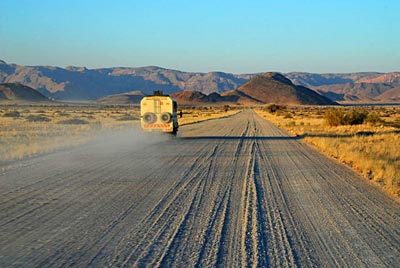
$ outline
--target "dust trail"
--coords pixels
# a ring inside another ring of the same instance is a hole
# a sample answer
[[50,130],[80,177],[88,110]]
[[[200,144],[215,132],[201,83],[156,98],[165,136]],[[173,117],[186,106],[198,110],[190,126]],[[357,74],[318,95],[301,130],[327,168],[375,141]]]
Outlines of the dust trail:
[[174,137],[169,134],[161,133],[150,133],[142,131],[139,127],[133,127],[129,129],[119,130],[104,130],[94,134],[94,138],[86,145],[94,149],[94,152],[99,153],[118,153],[135,149],[143,148],[160,142],[164,142],[174,138]]

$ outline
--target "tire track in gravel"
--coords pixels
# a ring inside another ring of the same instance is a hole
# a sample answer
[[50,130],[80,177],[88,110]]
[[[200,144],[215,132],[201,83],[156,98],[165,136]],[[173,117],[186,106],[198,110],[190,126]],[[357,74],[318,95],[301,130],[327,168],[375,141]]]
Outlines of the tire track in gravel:
[[[42,215],[36,213],[35,217],[39,219],[35,221],[35,225],[49,225],[49,223],[54,222],[60,215],[65,218],[66,211],[71,211],[72,207],[70,202],[77,196],[73,194],[78,188],[82,188],[84,186],[84,191],[79,191],[79,194],[85,196],[86,193],[91,193],[94,199],[104,193],[105,195],[110,188],[104,187],[101,192],[95,193],[93,191],[90,187],[90,183],[94,182],[98,184],[102,183],[113,177],[110,175],[119,167],[115,160],[108,163],[103,163],[100,168],[97,167],[93,168],[90,166],[86,169],[90,172],[84,176],[93,175],[89,173],[95,170],[95,171],[99,172],[103,172],[104,176],[99,182],[99,178],[94,177],[93,179],[91,178],[83,184],[73,185],[75,184],[71,182],[79,182],[81,176],[73,177],[77,174],[75,173],[71,178],[68,174],[64,179],[65,184],[56,187],[57,193],[64,187],[70,191],[63,192],[62,196],[66,196],[69,198],[66,200],[61,200],[66,202],[59,203],[58,201],[57,205],[63,205],[54,208],[54,206],[49,209],[43,212],[46,217],[42,217]],[[27,232],[31,232],[32,226],[32,222],[26,221],[26,225],[21,228],[16,229],[20,236],[27,236],[27,233],[21,232],[20,230],[26,229]],[[52,183],[51,187],[47,186],[45,190],[41,189],[39,191],[46,191],[46,189],[53,190],[54,186]],[[89,201],[90,205],[89,207],[93,208],[94,206],[91,204],[96,204],[96,202],[91,202],[91,200],[85,200],[86,202]],[[71,228],[62,228],[61,233]],[[13,234],[13,231],[7,232],[6,230],[5,234]],[[57,231],[59,232],[53,236],[59,236],[61,231]],[[2,236],[2,242],[5,242],[4,236]],[[74,186],[70,189],[68,186],[70,185]],[[51,216],[50,222],[47,216]],[[10,228],[14,228],[14,232],[16,227],[10,226]],[[102,205],[102,203],[97,203],[97,205]],[[55,209],[57,209],[57,213],[54,213]],[[55,200],[61,196],[57,196]],[[83,210],[87,210],[86,206]],[[19,223],[13,222],[15,224]],[[76,212],[76,210],[72,212]],[[14,236],[15,239],[15,233]]]
[[[89,181],[79,187],[85,189],[79,193],[82,195],[92,194],[87,196],[85,202],[89,204],[83,208],[74,206],[76,205],[71,206],[68,202],[60,204],[63,205],[49,210],[43,211],[44,215],[38,215],[40,221],[36,222],[39,224],[47,224],[52,221],[57,221],[58,218],[65,218],[65,214],[69,211],[76,212],[76,210],[80,209],[84,212],[89,211],[97,206],[104,206],[104,204],[100,202],[92,202],[94,201],[98,201],[98,197],[105,194],[109,193],[110,187],[104,187],[94,195],[89,185],[91,181]],[[50,256],[38,265],[42,267],[48,266],[51,267],[54,262],[52,259],[57,260],[63,257],[62,254]],[[102,184],[106,182],[112,178],[111,171],[110,174],[105,173],[105,177],[100,180],[95,182],[98,184]],[[104,233],[98,240],[102,237],[106,235],[109,230],[116,224],[114,220],[110,225],[105,228]],[[73,200],[75,196],[72,193],[78,189],[73,188],[72,190],[63,194],[66,196],[72,194],[69,198],[69,200]],[[124,188],[120,188],[119,190],[114,192],[112,196],[117,196],[124,191]],[[66,228],[61,231],[61,233],[66,231],[70,228]],[[48,215],[52,215],[51,219],[46,216]],[[80,248],[81,251],[84,251],[84,248]],[[78,218],[79,222],[83,218]],[[56,235],[60,235],[60,231]],[[60,219],[59,222],[64,220]],[[118,216],[117,219],[120,217],[122,216]],[[116,164],[116,169],[118,166]],[[44,256],[39,256],[42,258]],[[111,169],[112,172],[114,169]]]
[[[188,170],[193,170],[193,168],[188,167],[182,174],[182,179],[179,180],[170,185],[166,186],[165,196],[159,200],[150,211],[150,214],[145,218],[139,221],[135,219],[137,223],[132,226],[132,230],[128,231],[124,227],[120,227],[120,240],[116,241],[110,241],[110,243],[105,243],[103,248],[98,251],[95,255],[91,257],[90,265],[95,267],[99,265],[98,262],[105,258],[103,255],[108,253],[107,262],[111,267],[120,266],[122,261],[129,255],[124,247],[125,244],[129,245],[129,252],[132,252],[132,247],[135,247],[131,241],[138,241],[140,234],[143,234],[143,229],[136,227],[147,221],[152,217],[159,217],[158,213],[160,209],[171,201],[170,199],[173,193],[175,195],[176,188],[184,183],[188,175]],[[168,169],[162,174],[167,177],[176,177],[175,171],[177,170],[176,166],[182,166],[181,161],[182,161],[181,157],[172,159],[174,160],[168,164],[172,164],[171,170]],[[111,251],[110,249],[102,251],[111,244],[115,246]],[[197,156],[193,163],[195,163],[201,159],[201,155]],[[144,201],[143,199],[137,201],[138,205],[143,205]],[[152,200],[152,195],[145,195],[146,199]],[[133,212],[142,214],[139,209]],[[163,180],[158,180],[159,183],[163,184]],[[130,237],[133,233],[134,238]],[[157,222],[154,218],[151,219]],[[168,182],[169,179],[164,181]],[[145,212],[148,213],[149,209]]]
[[[139,202],[138,202],[127,210],[122,213],[123,217],[119,217],[115,218],[113,222],[105,229],[105,234],[100,237],[94,244],[95,246],[89,246],[89,252],[85,256],[85,260],[90,256],[88,261],[87,266],[92,266],[96,267],[96,262],[99,257],[101,258],[102,252],[105,247],[109,246],[111,240],[113,240],[115,236],[123,235],[119,228],[115,228],[118,224],[119,226],[122,220],[130,214],[128,213],[133,213],[135,208],[137,208]],[[178,188],[181,181],[177,184],[172,186],[170,190],[176,190],[177,186]],[[165,202],[170,202],[171,195],[169,198],[165,198]],[[172,164],[176,164],[180,161],[177,159]],[[184,187],[188,187],[186,184]],[[158,222],[158,219],[154,221]],[[108,234],[109,231],[112,234]],[[167,172],[163,174],[167,174]]]
[[[220,234],[215,243],[219,247],[214,250],[212,255],[205,256],[197,261],[198,264],[204,263],[205,265],[197,267],[205,267],[209,264],[216,267],[222,267],[226,266],[226,263],[233,263],[234,257],[232,249],[235,245],[232,240],[231,226],[234,221],[235,214],[232,207],[233,200],[236,199],[234,193],[237,188],[236,185],[241,183],[234,179],[240,172],[243,166],[240,165],[242,159],[243,151],[245,148],[244,144],[245,140],[240,138],[234,145],[235,147],[231,154],[233,157],[231,160],[231,168],[227,169],[231,172],[227,173],[227,178],[231,178],[229,185],[229,194],[226,200],[226,206],[222,215],[220,226],[221,229]],[[249,122],[247,122],[246,126],[240,134],[240,137],[245,137],[248,135],[249,127]],[[213,248],[211,245],[215,245],[211,241],[208,245],[204,245],[204,247]],[[236,230],[236,236],[238,233]]]
[[268,262],[268,256],[266,255],[267,243],[266,239],[267,235],[263,227],[265,222],[262,216],[263,213],[261,204],[260,195],[259,183],[257,183],[258,171],[258,166],[256,154],[256,143],[253,141],[251,145],[251,150],[248,161],[246,175],[244,179],[242,194],[242,208],[244,216],[242,226],[241,248],[242,260],[242,267],[266,267]]
[[[162,243],[157,241],[168,239],[166,240],[171,241],[171,229],[173,229],[172,225],[177,219],[182,218],[181,206],[186,207],[186,212],[182,212],[186,214],[190,211],[188,206],[184,203],[192,203],[199,187],[204,183],[196,179],[206,172],[206,167],[205,163],[211,160],[215,153],[216,148],[215,146],[211,153],[206,151],[198,157],[198,160],[193,162],[192,166],[188,170],[177,183],[157,204],[143,223],[144,225],[151,224],[146,230],[142,230],[143,234],[139,233],[137,234],[143,238],[136,238],[142,240],[133,249],[131,253],[121,266],[131,266],[132,261],[138,264],[142,261],[143,263],[151,259],[153,253],[150,249],[154,243]],[[152,260],[156,260],[155,256]]]
[[218,187],[216,192],[216,185],[211,178],[216,177],[214,173],[217,169],[218,159],[216,155],[219,150],[220,145],[217,145],[212,153],[212,157],[207,164],[206,172],[200,176],[197,176],[197,180],[201,180],[205,187],[199,193],[199,197],[193,207],[187,215],[187,219],[180,226],[177,234],[173,238],[168,249],[163,254],[158,264],[160,267],[171,267],[176,262],[183,263],[193,263],[200,249],[200,244],[191,241],[196,241],[200,237],[204,237],[205,233],[205,228],[198,228],[199,223],[198,219],[206,219],[200,223],[201,227],[207,221],[206,216],[210,219],[216,218],[215,214],[208,215],[203,212],[215,209],[216,204],[217,194],[213,194],[223,191],[222,187]]
[[263,187],[263,191],[268,199],[264,200],[263,204],[267,204],[262,211],[266,212],[267,225],[267,237],[269,262],[269,266],[276,267],[295,267],[297,266],[294,248],[290,241],[287,228],[291,226],[287,223],[291,223],[290,213],[284,213],[287,209],[286,203],[283,197],[282,186],[276,174],[271,166],[271,164],[265,153],[261,151],[258,146],[258,155],[261,160],[262,165],[259,165],[261,173],[267,174],[267,178],[261,181]]
[[[387,248],[397,251],[400,256],[400,244],[391,238],[394,235],[399,238],[400,233],[396,226],[397,224],[393,217],[390,222],[388,217],[382,217],[382,209],[374,202],[370,202],[368,195],[359,195],[357,200],[348,198],[356,193],[357,188],[350,184],[342,177],[334,173],[329,177],[318,174],[312,175],[325,181],[329,188],[334,189],[338,189],[338,184],[334,181],[340,181],[342,187],[348,185],[345,190],[349,194],[342,194],[338,197],[335,196],[335,203],[339,205],[346,213],[336,211],[332,211],[334,205],[326,206],[328,215],[340,215],[341,219],[334,219],[334,222],[340,222],[343,226],[337,228],[338,235],[347,240],[351,240],[357,243],[357,249],[362,251],[368,253],[366,258],[361,258],[353,254],[353,260],[358,260],[358,263],[362,263],[366,265],[372,262],[378,266],[385,266],[381,263],[386,260],[380,258],[375,252],[380,252],[380,255],[384,255]],[[370,243],[368,239],[362,239],[362,236],[366,237],[373,232],[383,242],[377,248],[375,243]],[[354,225],[363,225],[362,229],[356,231]],[[395,256],[391,256],[392,263],[396,262]],[[344,262],[350,266],[349,260]],[[348,252],[351,252],[351,248],[348,248]],[[333,255],[337,258],[337,254]],[[369,259],[366,263],[365,259]],[[390,265],[389,261],[386,265]]]
[[[65,211],[69,206],[68,200],[73,199],[75,192],[84,186],[78,183],[66,191],[63,191],[63,188],[68,186],[64,184],[52,184],[50,188],[40,189],[33,195],[27,195],[27,197],[22,200],[18,200],[16,204],[22,204],[14,209],[25,211],[24,212],[13,217],[4,217],[8,220],[3,223],[3,228],[8,226],[13,229],[17,226],[29,232],[29,228],[25,228],[32,223],[26,222],[26,218],[35,212],[35,218],[36,216],[39,220],[34,223],[40,225],[46,223],[50,218],[54,219],[59,215],[65,213]],[[65,198],[67,202],[61,203],[56,207],[50,205],[52,200],[59,200]],[[72,182],[70,180],[74,181],[73,176],[65,176],[64,181]],[[9,238],[14,241],[17,237],[16,236]],[[21,231],[20,235],[23,236],[27,234]],[[4,236],[3,239],[6,240],[8,236]],[[8,212],[8,209],[3,209]],[[87,192],[91,191],[89,188]],[[56,186],[55,190],[52,189]],[[52,193],[49,191],[55,191]]]
[[[348,245],[346,243],[342,243],[344,239],[343,235],[338,231],[339,229],[337,222],[341,222],[343,220],[334,219],[332,215],[337,215],[336,211],[330,211],[329,207],[332,206],[327,205],[329,202],[326,197],[321,195],[316,200],[315,198],[320,190],[320,185],[314,186],[312,181],[308,180],[308,176],[300,173],[300,176],[303,180],[304,187],[313,195],[308,195],[314,198],[306,201],[302,200],[301,204],[307,204],[306,208],[311,208],[305,212],[304,212],[312,226],[308,233],[317,234],[318,238],[311,236],[311,242],[317,244],[316,250],[321,250],[318,255],[322,266],[328,263],[333,263],[337,266],[342,267],[349,264],[350,258],[352,263],[349,267],[360,267],[359,259],[354,256],[345,260],[337,250],[340,248],[342,251],[346,251],[346,255],[352,256],[351,250],[345,249]],[[338,240],[341,241],[341,247],[342,248],[336,246]],[[335,240],[331,240],[331,234],[335,234]],[[293,165],[296,166],[296,161],[293,159]],[[305,219],[299,224],[307,222]],[[282,173],[282,171],[277,171],[278,173]],[[308,227],[303,226],[305,230]],[[280,174],[282,179],[284,176]]]
[[[118,160],[112,160],[105,162],[93,163],[93,165],[82,164],[82,166],[76,167],[76,170],[65,172],[65,170],[60,171],[57,167],[50,171],[53,174],[31,184],[13,190],[13,191],[2,193],[0,196],[1,200],[0,209],[8,212],[7,213],[13,213],[12,207],[20,211],[26,208],[35,210],[41,207],[31,208],[32,203],[27,201],[46,199],[60,198],[65,195],[69,195],[77,190],[76,189],[83,186],[80,182],[83,171],[85,177],[93,176],[93,180],[98,180],[94,175],[103,172],[105,176],[113,172],[112,168],[116,169]],[[10,219],[7,214],[4,217],[5,223],[0,218],[0,225],[12,222],[15,219]],[[64,188],[68,188],[69,185],[76,188],[71,188],[69,192],[60,196],[60,192]],[[29,210],[22,214],[16,217],[19,218],[31,213]],[[87,181],[86,184],[88,184],[92,181]],[[7,196],[12,196],[8,199],[6,199]],[[45,191],[46,198],[43,197]],[[25,207],[20,206],[25,204]],[[34,188],[30,190],[29,188]]]

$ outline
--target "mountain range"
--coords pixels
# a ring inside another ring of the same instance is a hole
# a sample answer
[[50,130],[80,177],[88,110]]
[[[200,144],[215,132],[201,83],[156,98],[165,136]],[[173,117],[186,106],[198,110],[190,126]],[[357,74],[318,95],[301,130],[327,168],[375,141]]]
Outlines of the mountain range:
[[[138,91],[146,95],[150,94],[155,90],[161,90],[167,94],[189,91],[197,91],[208,97],[213,92],[223,97],[230,92],[239,88],[251,79],[261,75],[261,73],[249,74],[234,74],[219,72],[202,73],[198,72],[186,72],[153,66],[133,68],[125,67],[92,69],[71,66],[63,68],[50,66],[25,66],[10,64],[0,60],[0,83],[20,83],[35,89],[47,97],[59,100],[96,100],[109,95],[122,94],[129,92]],[[335,74],[319,74],[296,72],[282,74],[293,83],[291,84],[309,88],[335,101],[342,102],[400,102],[400,72],[389,73],[367,72]],[[212,94],[211,99],[218,97]]]
[[[294,85],[291,81],[281,74],[274,72],[269,72],[254,77],[236,89],[225,92],[221,94],[214,92],[207,95],[199,91],[182,91],[170,94],[175,99],[179,105],[218,104],[229,104],[252,105],[273,103],[277,104],[292,105],[336,105],[336,103],[312,90],[303,86]],[[107,96],[100,99],[96,102],[112,104],[118,103],[122,104],[133,103],[138,103],[143,96],[140,91],[132,92]]]

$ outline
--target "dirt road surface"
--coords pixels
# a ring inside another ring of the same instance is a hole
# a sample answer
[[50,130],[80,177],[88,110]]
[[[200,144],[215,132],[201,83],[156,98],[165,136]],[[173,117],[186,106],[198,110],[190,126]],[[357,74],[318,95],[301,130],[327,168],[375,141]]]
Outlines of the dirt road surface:
[[323,156],[302,142],[267,122],[250,110],[228,118],[215,120],[181,127],[178,137],[148,136],[135,130],[125,133],[113,133],[83,147],[58,152],[3,166],[0,176],[0,267],[400,267],[400,206],[345,166]]

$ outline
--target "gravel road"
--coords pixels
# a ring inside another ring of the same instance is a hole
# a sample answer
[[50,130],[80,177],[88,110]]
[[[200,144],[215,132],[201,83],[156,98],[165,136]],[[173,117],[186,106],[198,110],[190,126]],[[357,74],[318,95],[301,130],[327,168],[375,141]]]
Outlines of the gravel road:
[[400,205],[361,178],[345,166],[325,157],[302,142],[259,117],[250,109],[231,117],[181,127],[178,137],[147,135],[134,130],[124,133],[112,133],[82,147],[58,152],[2,166],[0,177],[0,267],[400,267]]

